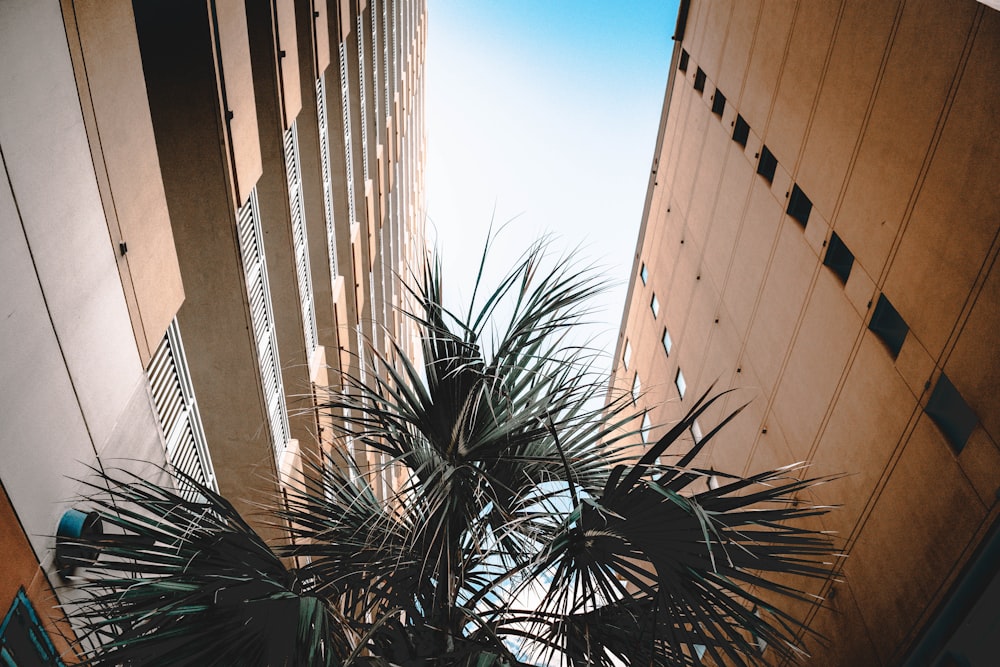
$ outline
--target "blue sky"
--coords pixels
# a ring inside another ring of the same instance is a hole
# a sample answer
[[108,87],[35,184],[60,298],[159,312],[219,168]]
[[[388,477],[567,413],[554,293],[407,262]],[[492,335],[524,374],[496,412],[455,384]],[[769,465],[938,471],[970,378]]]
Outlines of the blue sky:
[[428,235],[444,253],[447,292],[452,299],[467,298],[491,219],[495,226],[511,221],[492,254],[497,276],[537,237],[548,232],[556,237],[554,248],[561,251],[581,247],[586,258],[602,265],[613,288],[602,304],[601,324],[592,331],[611,355],[618,329],[640,221],[668,69],[677,1],[603,2],[556,0],[428,0],[426,92]]

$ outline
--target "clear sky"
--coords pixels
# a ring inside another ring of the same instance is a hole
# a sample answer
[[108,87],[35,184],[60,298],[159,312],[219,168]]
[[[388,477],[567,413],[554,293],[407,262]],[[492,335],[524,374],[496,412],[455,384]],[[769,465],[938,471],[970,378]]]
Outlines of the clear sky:
[[496,227],[511,220],[492,254],[497,276],[535,239],[548,232],[556,237],[554,248],[564,252],[580,246],[585,257],[605,267],[612,290],[603,303],[597,342],[613,353],[634,253],[668,71],[678,0],[428,0],[426,95],[428,234],[444,254],[448,300],[468,297],[491,219]]

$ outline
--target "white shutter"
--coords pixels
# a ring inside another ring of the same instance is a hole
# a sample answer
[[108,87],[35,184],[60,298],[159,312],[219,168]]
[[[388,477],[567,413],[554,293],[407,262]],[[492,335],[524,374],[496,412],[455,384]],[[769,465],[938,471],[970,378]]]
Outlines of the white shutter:
[[264,395],[272,437],[272,443],[276,456],[283,451],[289,436],[288,416],[283,389],[271,301],[267,279],[267,273],[256,188],[254,188],[247,203],[240,209],[238,219],[238,232],[251,314],[251,322],[256,345]]
[[[218,490],[217,484],[205,437],[176,318],[171,323],[147,370],[147,376],[154,404],[165,441],[167,459],[174,467],[207,487]],[[198,495],[189,489],[180,489],[181,495],[194,500]]]
[[332,182],[328,128],[328,119],[325,76],[321,76],[316,82],[317,90],[317,105],[321,163],[325,220],[326,224],[331,281],[335,280],[338,274],[337,266],[332,189]]
[[317,347],[317,331],[309,262],[308,241],[305,226],[299,150],[297,135],[297,120],[291,126],[284,134],[284,147],[291,219],[293,246],[302,317],[307,353],[310,357]]
[[347,55],[345,41],[340,41],[339,48],[341,95],[341,105],[343,113],[343,122],[346,168],[348,204],[350,222],[352,226],[358,223],[355,199],[352,148],[352,134],[351,129],[350,106],[349,76],[347,66]]
[[366,88],[366,55],[364,45],[364,36],[363,13],[358,12],[357,21],[357,36],[359,69],[361,121],[361,150],[363,158],[363,173],[365,181],[370,178],[369,171],[367,127],[367,98],[368,92]]

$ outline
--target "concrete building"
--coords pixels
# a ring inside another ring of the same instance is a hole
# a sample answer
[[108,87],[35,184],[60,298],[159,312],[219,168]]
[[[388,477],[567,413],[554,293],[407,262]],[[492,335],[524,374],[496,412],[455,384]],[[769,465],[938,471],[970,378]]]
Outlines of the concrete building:
[[825,597],[823,604],[791,606],[826,642],[805,637],[811,665],[993,665],[997,654],[1000,460],[1000,271],[996,264],[1000,238],[1000,11],[972,0],[708,1],[681,2],[670,73],[613,374],[620,389],[636,388],[653,440],[707,387],[736,388],[700,430],[748,400],[750,404],[696,462],[703,467],[742,475],[807,459],[813,476],[848,472],[847,478],[814,489],[814,501],[841,506],[822,520],[821,528],[836,531],[846,554],[833,577],[808,592]]
[[[0,192],[0,387],[0,555],[0,650],[7,664],[59,664],[57,656],[71,655],[54,603],[73,594],[55,563],[55,535],[91,467],[119,467],[147,476],[168,463],[222,491],[268,537],[279,534],[256,517],[253,503],[280,499],[280,477],[294,474],[299,453],[340,446],[313,408],[327,386],[339,391],[342,371],[358,376],[366,349],[386,350],[389,336],[412,347],[414,331],[398,311],[406,295],[402,282],[423,261],[423,64],[426,29],[424,0],[171,0],[135,3],[125,0],[14,0],[0,3],[0,150],[4,169]],[[363,466],[369,453],[350,450]]]

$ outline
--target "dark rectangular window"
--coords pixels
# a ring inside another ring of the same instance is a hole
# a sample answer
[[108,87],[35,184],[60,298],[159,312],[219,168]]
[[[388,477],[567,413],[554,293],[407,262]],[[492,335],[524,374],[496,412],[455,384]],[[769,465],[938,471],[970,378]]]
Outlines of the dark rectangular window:
[[834,232],[831,237],[823,263],[836,274],[842,283],[846,284],[853,266],[854,256],[838,235]]
[[51,667],[64,667],[48,635],[42,625],[30,601],[22,588],[16,595],[12,604],[0,626],[0,664],[5,665]]
[[794,184],[791,193],[786,213],[799,222],[804,228],[807,224],[811,211],[812,203],[796,183]]
[[738,115],[736,119],[732,139],[744,147],[746,147],[750,131],[750,127],[742,116]]
[[765,145],[761,149],[757,172],[761,175],[770,183],[772,183],[778,162],[775,157]]
[[706,79],[706,75],[704,71],[699,67],[696,71],[696,75],[694,81],[694,88],[696,91],[703,92],[705,87]]
[[717,89],[713,97],[712,112],[713,113],[721,117],[723,114],[725,109],[726,99],[724,95]]
[[908,332],[908,326],[903,319],[885,296],[880,294],[878,301],[868,328],[879,336],[887,346],[894,359],[897,357]]
[[682,72],[686,72],[688,68],[689,59],[689,55],[686,50],[682,49],[679,60],[678,70]]
[[939,427],[956,453],[961,452],[979,421],[976,415],[963,398],[948,377],[942,373],[931,395],[925,410],[928,415]]

